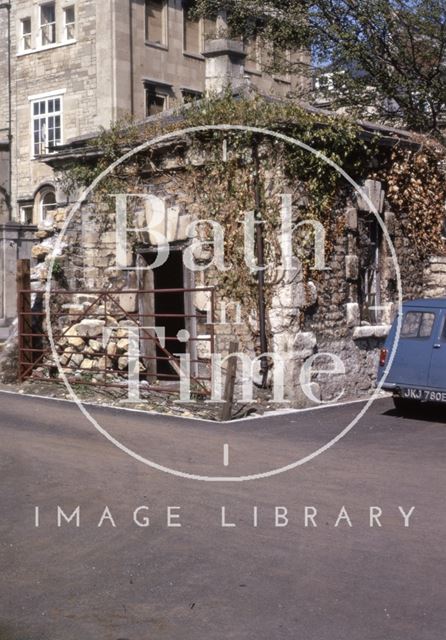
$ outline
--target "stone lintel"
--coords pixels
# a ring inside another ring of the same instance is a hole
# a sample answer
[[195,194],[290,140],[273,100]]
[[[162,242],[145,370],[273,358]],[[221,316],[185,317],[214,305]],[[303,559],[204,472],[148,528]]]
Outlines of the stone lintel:
[[353,336],[353,340],[357,340],[373,338],[385,338],[389,333],[392,325],[368,325],[354,328]]

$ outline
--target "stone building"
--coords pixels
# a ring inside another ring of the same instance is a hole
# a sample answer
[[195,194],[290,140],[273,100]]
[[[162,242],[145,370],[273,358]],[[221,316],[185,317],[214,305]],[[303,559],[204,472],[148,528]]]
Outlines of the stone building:
[[[189,17],[189,4],[181,0],[154,0],[106,3],[87,0],[56,0],[52,1],[16,0],[11,6],[11,49],[12,75],[11,82],[13,143],[12,216],[17,221],[39,223],[45,217],[45,213],[63,200],[63,194],[58,194],[50,167],[39,161],[39,156],[73,138],[92,133],[126,115],[140,120],[204,93],[205,89],[220,89],[229,75],[233,82],[237,75],[240,83],[250,76],[261,91],[284,95],[295,87],[298,80],[287,77],[269,77],[261,72],[259,50],[252,59],[253,45],[247,47],[249,55],[245,57],[243,44],[221,39],[215,41],[216,30],[224,26],[223,17],[219,28],[216,21],[196,21]],[[213,61],[206,69],[206,57],[211,57]],[[4,94],[0,106],[6,112]]]
[[[172,308],[185,312],[187,318],[173,323],[167,319],[167,336],[186,330],[193,339],[186,347],[174,338],[167,344],[169,354],[188,353],[196,365],[195,376],[206,371],[210,355],[208,338],[211,331],[215,334],[214,352],[225,358],[235,338],[241,353],[254,362],[253,381],[260,386],[280,385],[280,366],[285,366],[284,386],[285,400],[297,407],[342,397],[361,397],[373,390],[379,350],[388,332],[398,306],[397,267],[390,251],[392,242],[401,274],[404,298],[445,295],[446,260],[442,257],[421,260],[414,251],[406,230],[408,212],[394,213],[387,197],[387,180],[367,178],[371,168],[365,168],[362,184],[364,197],[349,188],[325,233],[330,235],[331,251],[323,256],[326,261],[318,267],[313,249],[317,237],[310,228],[310,268],[305,271],[300,260],[286,262],[282,248],[268,274],[271,284],[265,301],[263,319],[259,304],[258,278],[251,274],[254,296],[235,291],[251,269],[237,247],[225,241],[225,262],[229,245],[236,256],[228,270],[236,273],[225,287],[227,269],[206,269],[212,254],[204,241],[210,238],[193,224],[222,214],[223,231],[228,233],[237,214],[238,242],[242,244],[248,204],[236,191],[246,178],[254,192],[253,176],[258,175],[271,210],[278,215],[263,243],[271,245],[283,230],[280,213],[295,227],[305,223],[306,202],[298,176],[287,172],[284,153],[274,150],[274,141],[263,139],[255,153],[252,141],[232,149],[230,133],[197,150],[191,138],[179,136],[157,146],[138,168],[139,200],[125,212],[128,227],[139,230],[128,239],[124,258],[118,258],[117,237],[119,206],[88,198],[69,224],[56,261],[71,297],[56,301],[60,309],[80,315],[76,321],[64,317],[60,330],[69,331],[59,344],[65,371],[70,377],[78,367],[83,374],[109,366],[124,376],[128,365],[128,342],[116,340],[108,350],[97,346],[97,336],[108,322],[119,328],[126,319],[124,311],[143,325],[145,314],[164,308],[158,289],[177,288]],[[360,135],[366,140],[378,136],[379,154],[388,155],[395,144],[418,148],[407,133],[362,122]],[[48,274],[48,261],[67,213],[59,207],[51,225],[40,230],[41,243],[33,253],[39,261],[42,284]],[[89,140],[80,140],[45,160],[61,172],[71,161],[89,150]],[[235,199],[245,203],[237,212],[223,192],[218,169],[231,159],[239,161],[229,183]],[[141,358],[141,379],[156,380],[162,372],[149,360],[156,354],[151,348]],[[157,233],[165,237],[169,250],[169,258],[156,270],[146,268],[158,253]],[[87,290],[104,290],[114,295],[107,312],[101,301],[84,295]],[[100,318],[84,315],[91,304],[98,304]],[[214,310],[208,292],[200,291],[204,286],[216,289]],[[241,384],[250,373],[239,365],[238,380]],[[309,380],[304,371],[306,363],[314,364]],[[373,211],[383,220],[388,236],[384,234]],[[338,376],[326,373],[340,367]],[[281,122],[281,130],[287,132],[287,122]],[[203,177],[210,170],[210,182]],[[219,205],[213,209],[213,197]],[[189,267],[192,259],[197,269]]]
[[[23,234],[28,237],[27,225],[41,224],[52,210],[66,201],[65,194],[58,189],[51,167],[40,161],[40,156],[53,151],[71,139],[96,132],[122,117],[128,116],[140,120],[202,95],[206,89],[220,90],[229,78],[235,82],[252,82],[263,91],[284,95],[302,82],[288,77],[270,77],[261,71],[261,57],[266,54],[255,43],[245,44],[215,37],[224,33],[225,17],[222,13],[214,21],[194,20],[189,13],[189,3],[185,0],[136,0],[107,2],[96,0],[16,0],[0,4],[0,155],[5,150],[2,138],[6,137],[11,152],[7,220],[24,225]],[[4,294],[4,276],[0,282]],[[6,260],[13,259],[10,251]],[[21,243],[18,236],[13,242]]]

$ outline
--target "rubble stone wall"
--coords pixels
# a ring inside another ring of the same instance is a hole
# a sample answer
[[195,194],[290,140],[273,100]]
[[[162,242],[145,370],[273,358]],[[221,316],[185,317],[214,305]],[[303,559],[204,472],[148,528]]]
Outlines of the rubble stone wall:
[[[328,258],[326,271],[313,271],[309,280],[304,280],[300,271],[282,278],[274,290],[267,312],[269,350],[285,358],[285,390],[287,401],[293,405],[301,406],[341,397],[361,397],[372,392],[375,382],[378,356],[396,312],[398,296],[396,270],[387,240],[380,232],[379,253],[380,298],[369,317],[361,298],[360,268],[364,259],[361,219],[370,215],[367,204],[353,194],[339,214],[343,219],[342,230],[333,242],[334,250]],[[135,272],[119,269],[116,258],[116,216],[111,205],[88,203],[78,212],[62,242],[62,253],[57,259],[60,280],[71,290],[106,289],[110,290],[151,288],[154,280]],[[128,238],[128,267],[137,266],[140,248],[153,246],[156,239],[155,231],[161,232],[172,246],[188,245],[188,225],[200,217],[199,200],[193,192],[188,191],[184,177],[184,158],[166,156],[164,164],[169,168],[150,176],[143,188],[147,195],[132,211],[134,227],[140,230]],[[397,220],[385,200],[385,185],[367,180],[365,188],[384,221],[398,257],[405,300],[430,294],[443,295],[445,282],[446,259],[433,259],[428,268],[416,259],[404,234],[403,220]],[[64,366],[89,370],[112,363],[122,371],[127,369],[125,336],[113,338],[110,349],[100,348],[97,333],[105,324],[120,328],[126,320],[116,311],[105,314],[91,326],[87,317],[76,323],[62,348],[74,347],[78,354],[64,360]],[[223,324],[219,307],[215,325],[216,351],[226,356],[232,339],[237,338],[240,350],[253,358],[260,355],[259,329],[257,309],[243,309],[241,320],[237,324],[234,312]],[[60,210],[55,213],[53,224],[37,232],[40,242],[35,248],[34,256],[40,262],[35,272],[42,279],[47,276],[47,260],[66,213]],[[296,194],[277,167],[270,195],[280,209],[282,194]],[[217,286],[217,304],[230,302],[218,297],[218,278],[214,272],[200,272],[195,275],[195,286]],[[310,385],[303,393],[302,367],[315,355]],[[197,293],[194,303],[195,310],[204,315],[207,311],[209,299]],[[337,356],[342,362],[346,375],[329,375],[335,365],[327,353]],[[136,296],[128,296],[122,305],[128,313],[138,313]],[[209,344],[197,342],[198,356],[208,355]],[[159,222],[156,228],[147,229],[156,209]],[[209,333],[209,327],[203,321],[198,327],[198,334]],[[259,382],[259,362],[254,365],[254,381]],[[238,366],[239,393],[244,373]],[[74,300],[80,310],[85,301]],[[206,256],[197,256],[197,260],[206,261]],[[273,382],[273,368],[268,379]]]

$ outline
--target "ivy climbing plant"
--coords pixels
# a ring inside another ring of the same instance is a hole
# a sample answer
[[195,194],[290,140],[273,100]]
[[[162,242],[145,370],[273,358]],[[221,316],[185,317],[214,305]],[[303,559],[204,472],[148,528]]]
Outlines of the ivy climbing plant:
[[[361,126],[343,117],[305,110],[294,102],[265,99],[255,94],[235,97],[229,92],[222,96],[212,96],[179,108],[173,118],[159,118],[139,124],[121,120],[90,143],[93,159],[71,161],[61,175],[61,183],[67,192],[87,185],[127,150],[158,135],[206,125],[247,125],[285,134],[310,146],[317,153],[311,153],[292,144],[244,131],[203,131],[181,140],[187,150],[183,155],[181,188],[196,205],[195,212],[200,219],[218,221],[225,230],[225,261],[227,270],[217,275],[222,293],[252,309],[256,308],[257,282],[244,263],[244,236],[243,215],[253,210],[261,220],[265,244],[265,263],[280,264],[280,250],[278,239],[280,220],[280,200],[276,185],[287,185],[298,199],[294,211],[295,219],[313,219],[323,223],[326,233],[326,254],[329,258],[334,250],[334,241],[343,231],[343,217],[340,213],[353,192],[343,178],[317,154],[324,154],[359,182],[374,176],[384,182],[388,200],[402,223],[415,251],[422,257],[441,250],[440,242],[446,196],[443,159],[439,150],[421,140],[415,145],[404,147],[395,143],[394,148],[378,161],[380,134],[363,139]],[[115,171],[99,187],[100,196],[123,190],[138,192],[145,188],[142,170],[155,176],[170,171],[163,167],[160,150],[149,148]],[[304,278],[308,279],[312,258],[312,244],[297,238],[295,242],[299,241]],[[267,277],[267,295],[270,295],[277,275],[272,268]],[[210,238],[210,227],[201,229],[203,239]],[[202,162],[192,162],[191,157],[201,154]]]

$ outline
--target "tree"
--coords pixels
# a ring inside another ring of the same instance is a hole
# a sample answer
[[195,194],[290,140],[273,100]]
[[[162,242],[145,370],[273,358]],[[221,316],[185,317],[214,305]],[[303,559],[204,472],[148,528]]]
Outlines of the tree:
[[444,143],[446,120],[446,0],[196,0],[196,12],[201,15],[215,15],[217,11],[227,10],[229,35],[250,39],[254,33],[262,40],[265,47],[273,45],[278,51],[308,49],[312,50],[312,70],[301,60],[288,62],[285,56],[269,56],[267,64],[288,65],[288,70],[295,73],[330,74],[330,94],[334,107],[345,107],[356,115],[370,108],[376,120],[397,122],[419,132],[432,134]]

